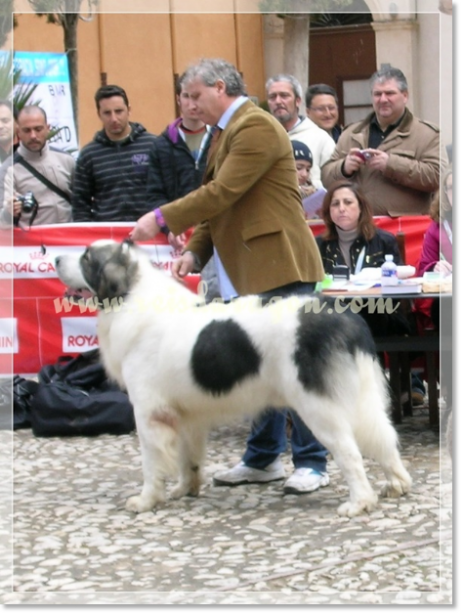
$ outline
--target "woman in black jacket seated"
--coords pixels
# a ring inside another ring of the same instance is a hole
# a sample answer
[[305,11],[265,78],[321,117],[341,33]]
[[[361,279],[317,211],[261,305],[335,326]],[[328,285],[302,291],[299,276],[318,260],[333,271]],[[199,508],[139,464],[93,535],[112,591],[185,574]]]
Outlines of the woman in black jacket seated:
[[[332,274],[334,266],[347,265],[351,274],[357,274],[365,267],[379,268],[384,263],[386,254],[392,254],[396,265],[402,264],[396,237],[390,232],[380,229],[375,225],[370,205],[366,200],[357,184],[349,180],[341,180],[331,185],[324,198],[320,213],[326,227],[324,232],[316,238],[326,274]],[[397,310],[392,314],[379,314],[363,308],[361,314],[367,322],[374,336],[410,333],[410,326],[404,315]]]
[[[386,254],[392,254],[394,262],[398,265],[402,264],[396,237],[390,232],[380,229],[375,225],[370,206],[356,183],[348,180],[342,180],[331,185],[324,198],[320,214],[326,226],[325,231],[316,238],[326,274],[331,274],[336,265],[347,265],[351,274],[357,274],[365,267],[380,267],[385,261]],[[373,311],[368,308],[363,308],[360,313],[369,326],[373,336],[404,335],[411,333],[411,327],[407,318],[399,309],[390,314]],[[425,389],[422,381],[417,375],[412,373],[412,400],[414,405],[422,403],[424,399]]]

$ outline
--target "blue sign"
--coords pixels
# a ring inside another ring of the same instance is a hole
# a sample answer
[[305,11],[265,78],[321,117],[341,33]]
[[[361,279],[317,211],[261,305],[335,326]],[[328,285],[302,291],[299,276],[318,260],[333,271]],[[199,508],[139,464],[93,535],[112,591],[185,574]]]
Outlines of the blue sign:
[[73,114],[68,63],[66,54],[62,53],[14,51],[14,67],[20,70],[20,80],[16,86],[17,90],[30,84],[36,86],[33,96],[29,103],[34,104],[39,104],[45,111],[51,127],[57,127],[61,129],[52,140],[54,146],[74,153],[78,152],[78,141]]
[[69,73],[67,57],[64,53],[24,52],[18,51],[14,53],[14,61],[15,67],[21,71],[20,76],[20,83],[69,83]]

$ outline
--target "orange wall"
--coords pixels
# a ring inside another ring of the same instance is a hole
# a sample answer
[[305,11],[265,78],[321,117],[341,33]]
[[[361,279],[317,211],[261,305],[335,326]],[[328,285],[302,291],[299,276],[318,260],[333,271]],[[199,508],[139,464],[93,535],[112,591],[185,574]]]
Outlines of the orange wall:
[[[79,21],[78,30],[79,72],[79,137],[81,146],[91,140],[100,126],[93,99],[94,93],[99,86],[101,73],[106,73],[108,83],[114,83],[126,88],[132,108],[131,119],[142,123],[150,131],[158,135],[175,116],[174,73],[180,73],[191,63],[202,57],[222,57],[235,64],[242,73],[250,94],[263,100],[265,83],[262,18],[261,14],[210,13],[193,14],[164,12],[160,13],[100,13],[90,22]],[[13,37],[13,49],[20,51],[42,51],[63,52],[62,30],[59,26],[45,23],[45,19],[32,14],[18,14]]]

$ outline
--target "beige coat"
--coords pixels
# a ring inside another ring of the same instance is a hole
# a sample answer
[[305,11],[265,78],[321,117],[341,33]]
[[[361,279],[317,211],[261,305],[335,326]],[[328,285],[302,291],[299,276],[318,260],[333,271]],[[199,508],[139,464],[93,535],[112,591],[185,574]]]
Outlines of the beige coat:
[[[33,223],[34,226],[49,224],[67,223],[71,221],[72,213],[70,202],[60,196],[49,188],[20,163],[16,162],[4,172],[3,199],[3,209],[0,213],[0,218],[5,222],[12,221],[9,204],[14,194],[23,195],[28,192],[32,192],[39,204],[38,211]],[[18,149],[20,155],[50,181],[71,197],[71,192],[75,166],[75,160],[70,154],[51,148],[47,142],[41,152],[32,152],[28,150],[21,144]],[[20,220],[23,225],[28,226],[30,221],[30,214],[23,213]]]
[[[439,129],[434,125],[415,118],[407,108],[401,122],[384,140],[377,148],[390,154],[385,173],[370,169],[364,164],[350,179],[359,183],[373,210],[374,215],[385,215],[396,216],[428,213],[433,192],[438,191],[441,166],[444,161],[441,155]],[[342,164],[351,148],[366,149],[368,145],[370,122],[373,116],[371,113],[365,120],[346,127],[340,136],[331,159],[322,168],[322,182],[327,189],[334,181],[345,178],[341,170]]]
[[204,185],[181,199],[161,207],[166,222],[173,234],[178,234],[193,226],[197,226],[186,248],[197,254],[203,266],[210,257],[215,246],[233,285],[240,295],[260,293],[297,281],[316,282],[323,278],[323,267],[315,240],[304,219],[291,144],[287,133],[278,121],[248,100],[235,112],[222,134],[216,150],[207,166]]

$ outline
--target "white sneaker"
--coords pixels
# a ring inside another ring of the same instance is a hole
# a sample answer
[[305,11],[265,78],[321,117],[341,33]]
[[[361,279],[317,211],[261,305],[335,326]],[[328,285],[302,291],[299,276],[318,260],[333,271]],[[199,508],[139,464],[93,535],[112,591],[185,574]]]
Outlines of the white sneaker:
[[244,462],[241,462],[229,470],[217,473],[213,478],[213,484],[216,486],[235,486],[248,483],[265,483],[278,480],[285,478],[285,472],[281,460],[278,458],[263,470],[256,469],[246,465]]
[[316,490],[329,484],[329,475],[326,473],[321,473],[311,468],[303,467],[295,470],[294,472],[285,483],[283,488],[285,494],[297,494],[311,492]]

